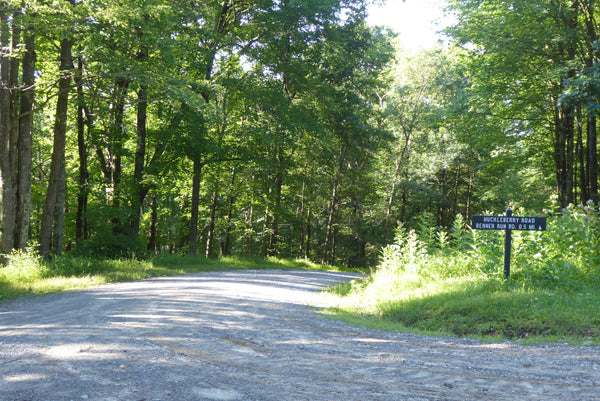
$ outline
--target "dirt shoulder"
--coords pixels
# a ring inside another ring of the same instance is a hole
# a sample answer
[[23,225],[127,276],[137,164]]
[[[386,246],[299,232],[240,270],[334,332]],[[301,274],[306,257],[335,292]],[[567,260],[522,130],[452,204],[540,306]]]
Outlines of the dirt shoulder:
[[206,273],[103,286],[92,289],[0,304],[0,399],[6,401],[121,400],[150,401],[214,400],[507,400],[596,400],[600,391],[600,347],[522,346],[512,344],[484,344],[464,339],[417,336],[357,328],[320,316],[313,306],[321,299],[316,295],[322,287],[353,278],[351,274],[324,272],[263,270]]

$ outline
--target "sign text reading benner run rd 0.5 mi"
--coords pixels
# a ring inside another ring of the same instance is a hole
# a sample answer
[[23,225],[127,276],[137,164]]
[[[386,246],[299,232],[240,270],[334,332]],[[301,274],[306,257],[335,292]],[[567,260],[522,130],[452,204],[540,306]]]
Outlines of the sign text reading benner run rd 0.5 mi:
[[486,216],[474,215],[472,218],[472,229],[493,230],[518,230],[541,231],[546,231],[546,217],[528,217],[506,216]]

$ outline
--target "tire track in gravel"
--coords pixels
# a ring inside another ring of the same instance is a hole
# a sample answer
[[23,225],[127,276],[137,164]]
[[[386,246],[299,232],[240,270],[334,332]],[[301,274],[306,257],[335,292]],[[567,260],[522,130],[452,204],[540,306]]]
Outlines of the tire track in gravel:
[[0,304],[0,400],[7,401],[133,400],[139,401],[224,400],[507,400],[595,400],[600,398],[600,348],[557,345],[523,346],[511,343],[483,344],[476,341],[447,337],[430,337],[357,328],[321,316],[313,305],[325,306],[317,293],[322,287],[357,277],[350,274],[325,272],[262,270],[204,273],[103,286],[92,289]]

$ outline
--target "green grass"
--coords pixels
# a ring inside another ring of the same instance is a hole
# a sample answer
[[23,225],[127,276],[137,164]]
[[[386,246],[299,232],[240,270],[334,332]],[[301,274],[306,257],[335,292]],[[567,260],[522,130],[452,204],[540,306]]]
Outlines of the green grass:
[[165,255],[149,260],[110,260],[76,257],[61,257],[45,262],[34,254],[20,253],[11,256],[8,265],[0,267],[0,302],[24,296],[33,296],[84,288],[110,283],[140,280],[153,277],[181,275],[190,273],[223,270],[274,269],[335,270],[342,270],[339,268],[315,264],[304,260],[288,260],[273,258],[245,258],[229,257],[210,259],[198,256]]
[[[398,227],[394,243],[382,249],[381,262],[372,275],[364,279],[331,288],[329,294],[334,306],[327,312],[350,323],[399,331],[478,338],[486,341],[551,342],[600,345],[600,212],[593,204],[568,208],[548,216],[548,229],[544,232],[513,231],[511,278],[505,281],[503,273],[503,232],[464,230],[465,220],[459,215],[449,232],[427,223],[419,231]],[[522,210],[515,215],[528,215]]]
[[600,293],[596,285],[584,281],[563,283],[552,288],[546,284],[519,280],[505,280],[497,276],[479,273],[450,277],[436,275],[432,265],[428,271],[406,271],[381,268],[368,278],[336,286],[327,290],[334,299],[334,305],[327,313],[348,322],[369,327],[431,335],[452,335],[491,341],[511,340],[525,343],[540,342],[557,342],[575,344],[600,344]]

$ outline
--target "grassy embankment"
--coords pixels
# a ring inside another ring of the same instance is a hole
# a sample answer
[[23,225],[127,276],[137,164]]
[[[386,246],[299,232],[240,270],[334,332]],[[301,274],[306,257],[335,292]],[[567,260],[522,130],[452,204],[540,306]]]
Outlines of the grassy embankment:
[[[503,273],[503,232],[466,230],[458,229],[463,223],[460,219],[449,232],[431,228],[431,222],[424,221],[419,232],[398,229],[395,243],[383,249],[381,263],[369,277],[329,289],[336,303],[330,312],[347,321],[372,327],[429,334],[445,334],[478,338],[488,341],[511,340],[521,342],[555,342],[575,344],[600,344],[600,221],[598,212],[588,206],[566,210],[560,214],[548,217],[548,232],[513,231],[512,272],[510,279],[505,280]],[[522,210],[514,215],[526,215]]]

